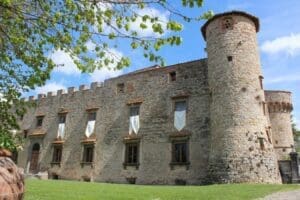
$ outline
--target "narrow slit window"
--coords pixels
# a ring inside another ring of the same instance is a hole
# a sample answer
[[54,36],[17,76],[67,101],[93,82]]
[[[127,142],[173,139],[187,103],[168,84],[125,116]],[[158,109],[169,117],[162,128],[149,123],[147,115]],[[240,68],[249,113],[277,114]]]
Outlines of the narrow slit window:
[[228,62],[232,62],[233,58],[232,56],[227,56],[227,58]]
[[262,150],[264,150],[265,149],[264,138],[258,138],[261,151]]
[[259,80],[260,88],[263,89],[263,81],[264,77],[263,76],[259,76]]

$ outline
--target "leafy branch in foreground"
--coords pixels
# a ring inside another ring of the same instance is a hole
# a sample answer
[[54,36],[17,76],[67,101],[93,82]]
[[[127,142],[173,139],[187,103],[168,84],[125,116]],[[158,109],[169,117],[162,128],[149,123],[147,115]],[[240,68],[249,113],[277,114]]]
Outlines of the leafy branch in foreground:
[[[180,45],[182,41],[178,33],[182,30],[182,22],[188,22],[206,19],[212,16],[212,12],[208,12],[196,17],[192,17],[185,15],[174,7],[170,1],[166,0],[51,0],[1,0],[0,5],[0,94],[4,97],[1,102],[0,129],[0,135],[11,135],[9,131],[19,129],[16,118],[10,111],[14,110],[18,116],[24,113],[24,102],[19,101],[21,93],[42,85],[50,78],[50,73],[56,66],[51,57],[52,52],[60,50],[69,54],[79,69],[83,72],[90,72],[103,67],[108,67],[114,69],[120,69],[130,65],[130,58],[115,54],[113,49],[117,48],[120,40],[134,50],[142,51],[145,58],[153,62],[164,63],[163,59],[157,52],[164,45]],[[181,0],[181,7],[202,7],[203,0]],[[168,13],[166,19],[155,13],[155,11],[163,11]],[[150,35],[141,34],[143,31],[151,31]],[[1,142],[5,139],[0,139],[0,146],[8,146]]]

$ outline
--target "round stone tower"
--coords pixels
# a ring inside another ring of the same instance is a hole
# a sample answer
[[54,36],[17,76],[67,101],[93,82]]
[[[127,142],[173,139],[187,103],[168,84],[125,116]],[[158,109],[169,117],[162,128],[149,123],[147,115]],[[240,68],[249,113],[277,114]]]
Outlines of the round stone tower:
[[263,89],[259,55],[257,44],[256,33],[259,29],[259,20],[255,17],[244,12],[237,11],[233,11],[216,15],[206,22],[201,29],[204,38],[207,42],[208,64],[208,79],[211,95],[211,103],[210,107],[211,117],[211,145],[209,159],[209,172],[208,181],[219,183],[237,183],[241,182],[266,183],[281,183],[276,156],[271,141],[266,129],[269,125],[267,115],[265,108],[265,98]]
[[270,121],[273,139],[273,143],[277,156],[278,160],[284,160],[289,158],[289,153],[294,150],[294,142],[292,129],[291,122],[291,112],[293,107],[292,104],[291,92],[285,91],[265,91],[266,100],[268,107]]

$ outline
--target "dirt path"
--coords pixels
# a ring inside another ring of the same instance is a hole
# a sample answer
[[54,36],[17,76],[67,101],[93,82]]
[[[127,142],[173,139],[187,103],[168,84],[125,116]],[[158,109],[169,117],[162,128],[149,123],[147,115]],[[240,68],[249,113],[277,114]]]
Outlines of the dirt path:
[[261,200],[300,200],[300,190],[298,189],[299,190],[295,190],[286,192],[282,192],[274,193],[265,197],[260,199]]

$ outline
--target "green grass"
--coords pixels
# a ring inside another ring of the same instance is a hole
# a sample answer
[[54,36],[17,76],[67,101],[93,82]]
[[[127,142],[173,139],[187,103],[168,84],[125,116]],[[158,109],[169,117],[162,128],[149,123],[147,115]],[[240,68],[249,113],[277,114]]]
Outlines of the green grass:
[[113,200],[117,199],[124,200],[139,200],[143,199],[148,200],[177,200],[181,199],[190,200],[196,199],[211,200],[242,200],[259,198],[274,192],[296,189],[300,189],[300,185],[282,185],[242,184],[199,186],[149,186],[133,185],[115,184],[95,183],[79,182],[56,180],[49,180],[45,181],[37,180],[26,180],[26,187],[25,200],[94,200]]

